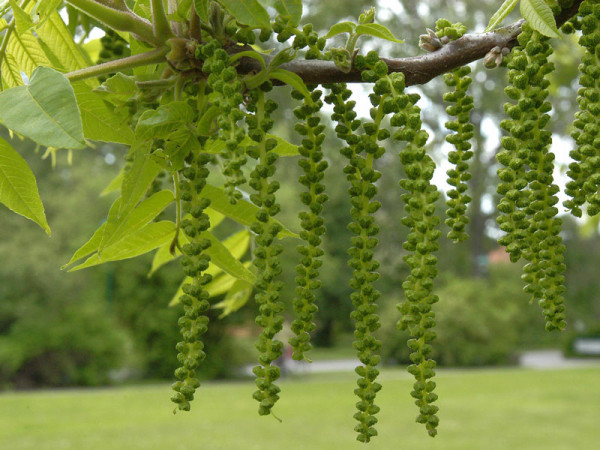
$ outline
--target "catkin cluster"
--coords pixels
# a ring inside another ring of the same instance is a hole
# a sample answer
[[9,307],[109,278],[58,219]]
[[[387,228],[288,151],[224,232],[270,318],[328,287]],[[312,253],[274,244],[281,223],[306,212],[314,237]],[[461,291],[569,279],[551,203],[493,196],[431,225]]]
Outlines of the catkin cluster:
[[210,228],[209,218],[204,211],[210,204],[210,200],[203,198],[200,194],[205,185],[209,171],[206,166],[210,159],[207,154],[200,154],[192,157],[189,166],[183,169],[179,189],[184,211],[189,214],[189,218],[183,219],[181,226],[189,241],[182,248],[181,266],[185,275],[192,278],[192,282],[183,284],[183,295],[179,298],[184,310],[184,314],[178,322],[183,340],[177,344],[176,348],[178,352],[177,358],[181,365],[174,373],[178,380],[172,385],[175,392],[172,397],[172,401],[178,404],[178,409],[188,411],[196,389],[200,384],[196,376],[195,371],[201,361],[205,358],[204,347],[201,337],[206,333],[209,320],[207,315],[210,305],[208,301],[209,294],[203,287],[211,281],[212,275],[203,273],[209,267],[210,258],[204,251],[210,247],[210,241],[202,237],[202,233]]
[[291,93],[294,98],[303,100],[303,105],[295,109],[294,113],[299,122],[295,126],[295,130],[303,137],[302,142],[298,149],[301,156],[298,162],[304,173],[298,181],[307,189],[301,193],[301,202],[308,207],[308,211],[303,211],[299,214],[302,229],[300,236],[305,243],[296,248],[301,257],[300,263],[296,268],[296,296],[293,301],[293,305],[296,318],[292,323],[291,327],[296,336],[289,340],[293,348],[293,359],[300,360],[306,358],[305,352],[309,351],[312,347],[310,343],[310,332],[315,329],[314,316],[318,308],[315,304],[315,296],[314,291],[320,287],[321,283],[318,278],[322,261],[318,259],[325,253],[321,247],[321,236],[325,234],[324,220],[322,216],[323,205],[326,201],[325,187],[322,183],[328,163],[323,158],[322,144],[325,137],[325,128],[318,114],[323,104],[320,98],[323,92],[309,87],[311,97],[305,98],[301,92],[295,90]]
[[450,116],[456,116],[455,120],[447,121],[445,127],[456,133],[446,136],[446,141],[454,145],[455,151],[449,152],[448,160],[455,167],[447,171],[448,178],[447,183],[455,187],[448,191],[447,205],[449,208],[446,212],[448,217],[445,222],[451,229],[448,234],[448,238],[455,242],[466,240],[468,235],[464,228],[469,222],[469,218],[466,214],[467,206],[471,199],[467,192],[468,188],[467,182],[472,177],[468,171],[469,167],[468,160],[472,158],[473,154],[469,140],[473,137],[474,126],[469,120],[469,113],[473,106],[473,97],[467,94],[467,89],[472,80],[468,75],[471,70],[468,66],[464,66],[444,75],[444,80],[447,86],[454,87],[454,91],[443,94],[444,101],[455,103],[445,109]]
[[580,110],[576,113],[572,135],[578,147],[569,153],[574,162],[569,165],[568,176],[573,180],[566,184],[566,192],[571,198],[564,202],[564,206],[575,216],[582,217],[582,207],[587,203],[587,215],[594,216],[600,212],[600,149],[600,68],[599,60],[600,56],[600,2],[584,1],[579,7],[580,20],[579,24],[583,33],[578,42],[585,50],[580,67],[580,87],[577,99]]
[[237,122],[244,118],[244,114],[240,108],[244,100],[242,93],[242,84],[234,67],[228,65],[229,56],[216,40],[212,40],[196,49],[196,58],[203,61],[202,72],[209,74],[207,80],[208,86],[212,92],[211,96],[212,104],[220,110],[217,118],[218,132],[217,137],[225,143],[225,149],[219,154],[224,164],[222,171],[225,181],[224,187],[231,203],[235,203],[243,195],[235,188],[246,182],[242,169],[247,161],[244,148],[241,144],[245,136],[245,131],[243,127],[236,126]]
[[437,229],[440,220],[435,214],[435,203],[440,195],[436,187],[431,182],[435,168],[435,163],[427,153],[425,147],[429,135],[422,127],[420,109],[416,104],[419,98],[419,94],[405,94],[404,74],[394,72],[378,81],[390,92],[391,117],[390,124],[395,130],[392,136],[394,140],[407,142],[405,148],[399,154],[406,178],[400,181],[400,186],[406,191],[402,196],[407,216],[402,219],[402,223],[409,228],[409,234],[402,246],[408,253],[404,258],[410,269],[410,274],[403,283],[406,300],[397,306],[402,316],[397,326],[402,330],[408,330],[411,336],[407,344],[411,351],[410,358],[413,363],[407,369],[416,379],[411,393],[420,412],[416,420],[425,425],[429,434],[435,437],[439,420],[437,416],[438,407],[432,404],[438,399],[434,391],[436,383],[430,379],[434,378],[436,362],[430,358],[432,350],[431,344],[437,334],[432,330],[435,325],[435,316],[431,306],[440,299],[432,293],[435,278],[437,274],[437,259],[434,254],[439,248],[438,239],[442,233]]
[[[462,66],[444,75],[445,84],[455,90],[444,94],[443,100],[453,104],[445,109],[447,114],[456,118],[445,123],[446,128],[454,133],[446,136],[446,141],[455,146],[455,151],[449,152],[448,160],[454,167],[447,171],[449,185],[455,187],[447,192],[448,199],[446,203],[449,208],[446,212],[448,217],[445,222],[450,229],[447,237],[454,242],[467,240],[468,235],[465,229],[469,222],[469,218],[466,214],[467,206],[471,199],[467,192],[468,187],[467,182],[471,177],[468,161],[473,157],[470,140],[473,136],[474,125],[470,122],[470,112],[473,107],[473,97],[467,93],[472,80],[469,76],[471,69],[467,66]],[[436,23],[436,35],[440,38],[445,38],[452,40],[460,38],[466,31],[466,27],[460,23],[452,24],[447,19],[439,19]]]
[[[374,427],[377,422],[375,415],[380,409],[374,402],[376,394],[382,386],[375,381],[379,373],[377,366],[380,361],[379,350],[382,343],[372,335],[380,326],[376,302],[380,294],[372,285],[379,277],[378,270],[379,264],[374,258],[374,250],[378,242],[376,236],[380,230],[372,215],[380,208],[380,203],[373,200],[378,190],[374,184],[381,175],[374,167],[374,161],[383,155],[384,149],[377,142],[389,136],[389,132],[381,127],[384,115],[381,95],[375,94],[371,97],[374,107],[371,111],[372,121],[362,123],[364,134],[360,135],[354,132],[361,126],[361,121],[356,119],[355,102],[348,100],[352,92],[343,84],[328,86],[332,92],[326,97],[326,101],[334,105],[334,112],[331,118],[337,122],[335,130],[338,137],[347,144],[340,152],[349,160],[344,170],[351,187],[348,192],[350,196],[352,221],[348,228],[355,235],[351,240],[349,266],[354,270],[350,285],[355,291],[351,294],[354,310],[351,315],[355,322],[355,339],[354,344],[359,359],[363,365],[355,368],[359,377],[355,394],[361,399],[356,405],[358,410],[353,417],[360,422],[354,429],[359,433],[357,439],[363,442],[367,442],[378,433]],[[377,66],[378,72],[387,72],[387,66],[383,62]],[[380,60],[374,53],[370,59],[375,64]]]
[[511,255],[511,260],[516,261],[521,257],[530,262],[524,266],[523,280],[527,283],[525,290],[538,300],[545,316],[547,330],[562,329],[566,326],[563,302],[564,282],[563,244],[560,235],[562,221],[556,217],[558,210],[555,206],[558,202],[557,194],[560,189],[553,182],[554,156],[549,150],[552,139],[551,132],[545,128],[551,117],[547,114],[551,109],[551,104],[547,101],[549,81],[546,76],[555,68],[548,60],[553,51],[546,38],[525,24],[517,46],[508,65],[510,85],[504,90],[515,103],[507,103],[504,108],[509,118],[501,122],[501,127],[511,134],[502,138],[503,151],[498,154],[498,161],[505,167],[498,171],[500,182],[497,192],[503,196],[498,208],[502,215],[497,219],[501,229],[507,233],[498,240]]
[[258,163],[250,175],[249,185],[254,189],[255,193],[251,194],[250,199],[259,209],[251,229],[256,234],[253,265],[258,269],[255,300],[259,307],[259,313],[255,322],[263,329],[255,347],[259,350],[259,365],[253,368],[258,389],[252,396],[259,402],[259,415],[268,415],[279,397],[280,388],[273,383],[280,377],[280,369],[272,363],[282,355],[283,343],[274,337],[282,328],[284,320],[282,314],[284,307],[278,296],[284,284],[276,278],[282,273],[279,257],[283,247],[275,241],[282,228],[280,224],[271,220],[279,211],[280,207],[275,198],[275,193],[279,188],[279,183],[272,179],[275,173],[278,156],[273,150],[277,144],[275,139],[267,138],[266,133],[274,126],[270,115],[278,106],[273,100],[265,100],[263,91],[272,89],[271,83],[265,83],[258,89],[250,92],[247,108],[249,112],[246,116],[249,137],[254,141],[254,145],[248,147],[247,152],[251,158],[256,159]]

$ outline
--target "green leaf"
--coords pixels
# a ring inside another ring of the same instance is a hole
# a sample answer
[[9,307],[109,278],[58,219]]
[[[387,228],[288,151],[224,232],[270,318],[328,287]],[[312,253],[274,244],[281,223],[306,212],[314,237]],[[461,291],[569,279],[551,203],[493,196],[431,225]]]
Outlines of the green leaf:
[[258,52],[253,50],[249,51],[245,51],[239,52],[234,54],[229,57],[229,63],[230,65],[234,63],[239,59],[243,57],[248,57],[257,60],[261,65],[264,70],[266,67],[265,61],[263,56]]
[[122,167],[118,174],[114,177],[106,188],[101,192],[100,196],[102,197],[107,195],[113,192],[118,191],[121,189],[122,182],[125,174],[125,170]]
[[75,43],[71,35],[59,14],[53,11],[47,18],[44,24],[36,29],[36,34],[40,39],[49,49],[65,71],[73,71],[87,67],[88,65],[84,56],[80,49]]
[[4,31],[7,27],[8,24],[4,18],[0,18],[0,32]]
[[19,34],[23,34],[25,33],[34,26],[32,19],[29,13],[28,13],[21,8],[15,0],[9,0],[13,14],[15,22],[16,29]]
[[179,0],[177,10],[177,15],[181,18],[182,22],[190,17],[190,8],[192,4],[192,0]]
[[353,33],[356,26],[353,22],[345,21],[333,25],[325,36],[324,36],[326,40],[334,36],[344,33]]
[[[240,280],[226,273],[224,273],[213,278],[213,280],[204,286],[210,297],[213,297],[225,294],[231,289],[232,289],[236,282]],[[186,277],[180,285],[177,291],[169,303],[169,306],[173,306],[179,303],[179,299],[183,292],[183,284],[192,282],[191,277]],[[243,263],[246,268],[250,267],[251,262]]]
[[355,32],[358,35],[368,35],[383,39],[397,43],[403,43],[405,40],[400,40],[396,38],[390,30],[386,27],[380,24],[374,23],[370,23],[366,24],[361,24],[356,27]]
[[194,3],[195,9],[199,17],[203,22],[208,23],[208,0],[194,0]]
[[[159,248],[154,257],[151,269],[147,276],[150,277],[161,267],[171,261],[177,258],[182,254],[180,252],[176,247],[174,256],[170,251],[171,243],[168,243]],[[208,215],[210,223],[210,229],[213,229],[221,223],[225,218],[225,216],[210,208],[206,208],[203,212]],[[179,242],[181,246],[189,242],[184,234],[179,234]],[[215,266],[210,266],[206,273],[210,273],[211,267],[217,267]],[[225,240],[224,245],[227,245]]]
[[2,61],[2,68],[0,72],[3,80],[5,84],[9,87],[13,87],[18,86],[23,84],[21,76],[18,65],[13,55],[7,53]]
[[179,128],[184,124],[192,122],[194,118],[194,112],[190,105],[184,101],[178,101],[169,103],[154,110],[149,110],[144,112],[139,119],[136,128],[135,133],[137,140],[149,140],[158,137],[163,137]]
[[50,235],[50,230],[46,218],[43,205],[40,198],[35,177],[26,162],[12,147],[9,143],[0,138],[0,202],[16,213],[21,215],[35,222]]
[[197,131],[199,135],[203,136],[207,136],[211,134],[211,130],[216,119],[221,112],[217,106],[213,105],[200,117],[197,123]]
[[283,69],[277,69],[270,72],[269,76],[278,80],[288,85],[302,93],[306,98],[310,98],[310,93],[301,77],[294,73]]
[[96,251],[99,245],[103,235],[105,228],[106,224],[104,222],[95,232],[91,238],[81,247],[75,252],[68,263],[64,264],[61,268],[63,270],[65,269],[76,261],[87,256]]
[[[299,154],[298,150],[298,146],[292,144],[280,137],[272,134],[267,134],[266,137],[277,141],[277,146],[270,151],[274,152],[281,156],[296,156]],[[225,142],[221,140],[212,140],[205,143],[204,152],[217,154],[221,153],[225,147]],[[247,147],[256,144],[246,135],[240,144],[243,147]]]
[[[220,242],[212,233],[208,231],[201,234],[202,238],[208,238],[211,242],[211,246],[205,251],[210,257],[211,263],[217,266],[232,276],[253,284],[255,281],[255,275],[247,269],[238,259],[246,252],[249,245],[250,235],[249,231],[245,230],[233,236],[233,242],[229,242],[229,249],[225,244]],[[235,249],[236,255],[232,254]]]
[[512,11],[516,6],[519,0],[505,0],[498,10],[494,13],[489,22],[484,32],[488,32],[496,28]]
[[219,318],[223,318],[240,309],[248,302],[253,290],[253,286],[241,280],[236,280],[235,282],[227,292],[225,299],[215,304],[213,308],[218,308],[223,310],[219,317]]
[[91,256],[83,263],[69,270],[71,272],[98,265],[108,262],[132,258],[153,250],[172,240],[175,232],[175,223],[168,221],[150,223],[135,233],[127,236],[123,239],[108,247],[103,251],[101,257],[96,253]]
[[159,214],[170,204],[175,200],[172,192],[168,190],[164,190],[154,194],[142,202],[134,209],[119,217],[118,214],[120,200],[117,199],[110,210],[105,229],[102,239],[98,247],[98,252],[102,253],[104,249],[127,236],[137,231],[154,219]]
[[125,102],[138,93],[138,91],[134,77],[126,75],[120,72],[109,78],[98,87],[93,90],[97,93],[104,99],[112,103],[116,106],[122,106]]
[[267,11],[261,6],[257,0],[217,0],[221,5],[230,12],[235,19],[241,24],[250,26],[252,28],[270,29],[270,20]]
[[134,134],[130,127],[117,115],[111,110],[97,93],[92,91],[91,87],[84,82],[75,82],[73,87],[81,113],[84,134],[86,138],[97,141],[112,142],[131,145],[134,140]]
[[[30,76],[38,66],[52,66],[36,37],[29,31],[23,34],[15,33],[11,33],[6,49],[6,54],[2,64],[2,74],[9,87],[15,87],[23,84],[20,72],[26,73],[24,75]],[[11,70],[12,76],[8,77],[4,77],[6,70]],[[12,67],[4,67],[10,59]],[[16,70],[17,77],[13,76]]]
[[[243,225],[249,226],[256,221],[256,214],[259,209],[255,206],[247,201],[243,200],[238,200],[236,204],[232,205],[229,201],[227,194],[221,189],[211,185],[207,184],[200,195],[211,200],[211,208],[215,209],[226,216]],[[280,224],[283,228],[277,237],[297,237],[297,235],[288,229],[279,221],[272,219],[275,223]]]
[[133,162],[129,170],[125,173],[121,190],[121,201],[119,211],[119,216],[121,216],[129,210],[135,207],[142,198],[150,185],[160,170],[160,166],[153,161],[146,153],[146,147],[141,145],[132,148],[133,156]]
[[521,0],[520,6],[520,10],[523,17],[533,29],[546,36],[552,38],[560,38],[560,35],[557,29],[555,19],[549,6],[545,0]]
[[276,0],[273,5],[282,17],[286,17],[290,18],[291,25],[295,27],[299,24],[301,19],[302,13],[302,0]]
[[8,128],[31,139],[40,145],[57,148],[82,148],[86,146],[79,110],[73,89],[65,76],[51,68],[38,67],[32,75],[29,85],[15,87],[0,93],[0,118]]

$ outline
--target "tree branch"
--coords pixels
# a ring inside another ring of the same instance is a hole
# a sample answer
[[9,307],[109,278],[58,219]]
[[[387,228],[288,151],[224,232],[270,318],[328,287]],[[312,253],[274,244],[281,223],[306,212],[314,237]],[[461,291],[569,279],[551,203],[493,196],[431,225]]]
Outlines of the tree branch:
[[[492,49],[497,46],[501,48],[507,47],[511,48],[517,43],[516,39],[520,33],[524,20],[520,20],[510,25],[492,32],[476,34],[467,34],[457,40],[450,42],[437,51],[419,56],[396,59],[382,58],[388,65],[390,72],[404,72],[407,85],[424,84],[444,73],[482,58]],[[345,73],[338,69],[333,62],[318,60],[295,60],[280,67],[299,75],[308,84],[322,84],[342,82],[351,83],[362,82],[360,71],[354,69],[349,73]],[[556,18],[558,28],[576,14],[580,4],[584,0],[576,0],[572,6],[563,10]],[[240,58],[239,73],[259,72],[261,68],[259,62],[251,58]],[[265,63],[269,63],[272,57],[265,57]]]

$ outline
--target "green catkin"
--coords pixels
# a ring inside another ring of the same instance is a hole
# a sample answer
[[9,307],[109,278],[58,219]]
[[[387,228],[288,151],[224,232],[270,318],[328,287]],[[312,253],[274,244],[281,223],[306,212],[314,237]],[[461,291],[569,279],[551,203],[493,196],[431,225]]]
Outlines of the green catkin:
[[[424,149],[429,135],[422,127],[420,109],[416,104],[419,98],[419,94],[406,94],[404,76],[401,72],[387,75],[387,71],[370,70],[366,72],[366,81],[376,81],[374,91],[389,97],[381,101],[385,113],[392,114],[390,124],[395,131],[392,136],[394,140],[408,142],[399,155],[407,178],[400,181],[400,185],[406,192],[402,197],[407,215],[401,222],[410,229],[407,241],[403,243],[403,247],[408,253],[404,258],[410,269],[410,274],[403,283],[406,300],[397,306],[402,316],[397,326],[402,330],[408,330],[411,337],[407,343],[412,352],[410,356],[412,363],[407,370],[415,377],[414,389],[411,393],[420,412],[416,420],[424,424],[430,436],[436,436],[439,420],[436,414],[439,408],[433,404],[438,396],[433,391],[437,385],[432,380],[436,363],[430,357],[432,350],[431,342],[435,339],[436,335],[432,328],[435,324],[435,316],[431,306],[440,299],[432,293],[434,280],[438,272],[436,267],[437,258],[432,254],[439,249],[438,239],[442,233],[437,229],[440,219],[435,216],[435,203],[440,195],[436,187],[431,182],[436,165]],[[359,68],[362,62],[357,56],[355,63]]]
[[256,376],[257,391],[252,395],[259,403],[259,415],[272,414],[272,408],[279,398],[280,388],[273,383],[280,377],[280,369],[272,363],[282,355],[283,343],[273,337],[282,329],[284,320],[282,313],[285,307],[278,297],[284,284],[276,279],[281,274],[281,267],[278,255],[282,252],[282,245],[275,242],[282,227],[271,219],[279,212],[280,207],[275,198],[275,193],[279,188],[279,183],[272,180],[275,172],[278,155],[272,151],[277,145],[276,139],[267,139],[266,134],[274,124],[269,115],[277,108],[277,104],[272,100],[265,101],[263,89],[269,91],[272,87],[271,83],[265,83],[260,89],[251,91],[247,108],[250,113],[246,117],[250,137],[256,144],[247,148],[248,155],[259,162],[251,173],[249,184],[257,192],[250,195],[250,199],[260,209],[256,214],[256,220],[250,228],[256,234],[253,264],[258,270],[255,299],[259,307],[259,314],[255,322],[263,329],[255,347],[259,350],[259,365],[254,367],[253,371]]
[[373,166],[374,161],[384,155],[384,150],[377,142],[389,136],[389,132],[381,128],[381,123],[385,115],[383,111],[385,103],[379,95],[372,93],[372,101],[376,107],[371,110],[372,121],[366,121],[363,125],[364,134],[358,136],[355,132],[361,124],[354,111],[355,101],[348,101],[351,91],[343,84],[328,86],[332,92],[326,97],[326,101],[334,105],[332,119],[337,122],[336,133],[347,145],[340,151],[349,161],[344,169],[351,186],[349,192],[352,206],[351,215],[353,220],[348,228],[355,235],[351,240],[349,266],[354,270],[350,285],[355,290],[351,295],[354,308],[351,316],[355,322],[355,340],[353,344],[357,351],[357,356],[363,365],[355,368],[359,377],[357,381],[358,387],[354,392],[361,399],[356,405],[358,410],[353,417],[360,423],[354,429],[359,433],[357,439],[362,442],[367,442],[378,433],[374,427],[377,422],[375,415],[380,409],[374,402],[377,392],[381,389],[381,385],[375,381],[379,373],[377,366],[380,361],[379,350],[382,343],[372,335],[380,326],[376,301],[381,295],[372,285],[379,277],[378,273],[379,263],[373,258],[379,229],[372,215],[379,209],[380,203],[373,200],[378,188],[374,184],[381,175]]
[[320,287],[319,272],[322,262],[319,258],[324,254],[321,244],[321,238],[326,232],[322,215],[323,205],[326,201],[325,187],[322,182],[328,163],[323,158],[322,146],[325,128],[318,115],[323,103],[320,99],[322,92],[309,85],[310,97],[306,98],[298,91],[293,91],[291,96],[304,101],[302,106],[294,110],[294,114],[299,121],[294,128],[303,137],[302,142],[298,149],[301,156],[298,163],[304,172],[299,181],[307,190],[301,193],[301,202],[308,207],[308,211],[299,212],[302,230],[300,236],[306,243],[297,247],[297,251],[301,256],[301,262],[296,268],[296,296],[293,302],[293,306],[296,318],[292,323],[291,327],[296,336],[289,339],[293,349],[293,359],[300,360],[306,358],[305,353],[311,349],[310,334],[316,327],[314,323],[314,315],[318,309],[315,303],[315,296],[314,291]]
[[580,87],[577,99],[580,111],[576,113],[574,124],[575,130],[571,133],[578,147],[569,153],[574,162],[570,164],[567,174],[571,179],[566,186],[566,194],[571,198],[564,202],[564,206],[574,215],[578,217],[582,217],[582,207],[587,203],[587,215],[594,216],[600,212],[600,175],[598,171],[600,164],[600,53],[600,1],[583,1],[579,8],[580,21],[579,25],[582,31],[579,43],[585,50],[580,67]]
[[473,107],[473,98],[466,94],[467,88],[471,82],[471,78],[467,75],[472,71],[468,66],[464,66],[444,75],[444,80],[447,86],[455,88],[454,92],[444,93],[444,101],[456,103],[446,108],[448,114],[457,118],[445,123],[446,128],[456,133],[446,136],[446,141],[454,145],[455,151],[449,152],[448,160],[455,167],[447,171],[448,178],[446,182],[455,188],[448,191],[448,199],[446,203],[449,208],[446,212],[448,217],[445,222],[451,229],[448,233],[448,238],[455,242],[464,241],[469,237],[464,228],[469,224],[469,218],[466,214],[467,206],[471,199],[467,193],[468,187],[467,182],[472,177],[468,170],[468,161],[473,155],[470,140],[473,136],[474,125],[469,121],[469,112]]
[[204,62],[202,70],[209,75],[207,79],[208,85],[212,92],[211,97],[212,104],[218,108],[221,114],[217,117],[218,133],[218,138],[226,144],[220,156],[224,164],[222,172],[225,178],[224,188],[231,203],[236,203],[243,195],[235,188],[246,182],[242,169],[247,161],[244,148],[241,144],[245,136],[244,128],[237,126],[237,122],[244,118],[244,114],[240,108],[244,99],[242,93],[242,84],[234,67],[228,65],[229,56],[216,40],[211,40],[203,46],[199,46],[196,51],[196,58]]
[[205,252],[210,246],[210,241],[202,237],[202,233],[210,228],[209,217],[203,212],[210,204],[210,200],[202,198],[200,194],[205,185],[209,171],[206,166],[210,159],[209,155],[199,154],[192,158],[190,165],[181,171],[180,196],[184,210],[190,217],[183,220],[181,226],[189,241],[182,248],[181,264],[185,275],[192,278],[192,282],[183,284],[183,295],[179,298],[185,312],[178,322],[183,339],[176,347],[178,352],[177,358],[181,365],[174,373],[178,380],[173,385],[174,395],[170,398],[178,405],[178,409],[188,411],[196,389],[200,384],[195,372],[201,361],[205,358],[204,347],[201,337],[206,333],[209,320],[207,315],[210,305],[208,301],[209,295],[204,286],[212,280],[211,275],[204,273],[208,267],[210,258]]
[[[467,206],[471,199],[467,192],[468,187],[467,182],[471,177],[468,161],[473,156],[470,140],[473,136],[474,125],[470,122],[470,112],[473,107],[473,96],[466,94],[472,79],[468,76],[472,70],[467,66],[462,66],[443,76],[446,86],[455,88],[452,92],[444,93],[443,100],[454,104],[446,108],[447,114],[456,118],[445,123],[446,128],[454,133],[446,136],[446,141],[455,146],[455,151],[449,152],[448,160],[454,167],[447,171],[448,178],[447,183],[455,187],[447,193],[448,197],[447,204],[449,208],[446,212],[448,217],[445,222],[450,229],[447,236],[451,241],[458,242],[468,239],[468,235],[465,229],[469,222],[469,218],[466,214]],[[446,19],[439,19],[436,23],[436,33],[439,38],[446,37],[451,40],[459,39],[466,31],[466,27],[460,23],[452,24]]]
[[[501,127],[512,134],[502,138],[503,151],[498,154],[498,160],[505,168],[499,170],[500,183],[497,192],[503,196],[498,208],[502,214],[498,219],[501,229],[508,234],[499,239],[499,243],[506,246],[513,260],[521,257],[530,262],[525,265],[523,279],[526,283],[525,291],[538,300],[545,316],[547,330],[562,329],[566,326],[563,301],[565,266],[563,262],[564,245],[560,236],[562,221],[556,217],[558,210],[555,206],[558,202],[557,194],[560,189],[553,182],[554,156],[549,149],[552,141],[551,132],[544,129],[551,117],[547,114],[551,109],[551,104],[547,101],[549,81],[546,76],[555,68],[547,59],[553,52],[546,38],[525,24],[519,38],[519,46],[513,49],[513,55],[508,65],[510,85],[505,90],[507,95],[517,103],[506,103],[505,110],[510,118],[501,122]],[[518,230],[512,227],[518,223]]]

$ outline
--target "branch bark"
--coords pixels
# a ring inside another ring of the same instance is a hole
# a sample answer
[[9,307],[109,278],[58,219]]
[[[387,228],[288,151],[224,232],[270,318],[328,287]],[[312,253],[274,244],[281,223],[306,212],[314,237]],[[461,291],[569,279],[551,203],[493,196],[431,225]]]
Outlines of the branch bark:
[[[476,34],[467,34],[458,40],[452,41],[435,52],[413,57],[396,59],[382,58],[388,65],[390,72],[401,72],[405,74],[406,85],[424,84],[444,73],[482,58],[492,49],[497,46],[501,48],[507,47],[512,48],[517,42],[524,20],[520,20],[508,26],[492,32]],[[322,84],[342,82],[351,83],[362,82],[360,71],[353,70],[349,73],[345,73],[338,69],[333,62],[318,60],[295,60],[280,67],[299,75],[308,84]],[[583,0],[576,0],[571,7],[564,10],[556,18],[558,28],[576,14],[580,5]],[[240,58],[239,73],[257,72],[261,70],[260,63],[252,58]],[[266,57],[264,62],[269,63],[271,58]]]

